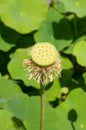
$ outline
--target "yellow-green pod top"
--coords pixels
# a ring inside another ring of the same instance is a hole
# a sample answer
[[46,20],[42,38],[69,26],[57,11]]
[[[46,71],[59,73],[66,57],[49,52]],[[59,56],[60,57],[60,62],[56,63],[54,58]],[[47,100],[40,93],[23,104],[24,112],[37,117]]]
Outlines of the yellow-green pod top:
[[38,43],[33,46],[31,50],[31,54],[30,52],[32,60],[37,64],[41,66],[46,66],[50,65],[55,62],[59,55],[58,51],[57,50],[53,44],[46,42],[41,42],[43,43]]

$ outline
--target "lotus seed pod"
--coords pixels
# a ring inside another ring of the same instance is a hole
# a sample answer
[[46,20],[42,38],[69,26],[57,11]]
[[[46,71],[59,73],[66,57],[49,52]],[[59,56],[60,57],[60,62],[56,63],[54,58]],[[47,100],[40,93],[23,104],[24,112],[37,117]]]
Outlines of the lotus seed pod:
[[63,95],[64,94],[68,94],[69,90],[67,87],[63,87],[62,90]]
[[41,66],[48,66],[55,62],[58,57],[59,57],[59,53],[58,53],[56,48],[55,47],[55,46],[50,43],[46,42],[41,42],[43,43],[38,43],[33,46],[31,50],[31,57],[33,61],[37,64]]
[[24,59],[23,64],[23,66],[26,72],[27,76],[29,80],[32,79],[36,80],[39,83],[43,85],[41,86],[46,86],[48,83],[53,81],[54,79],[55,74],[58,78],[61,76],[61,70],[62,70],[60,57],[58,52],[55,47],[55,46],[47,42],[42,42],[44,43],[38,43],[34,45],[31,49],[30,53],[29,53],[31,57],[29,58],[31,59]]

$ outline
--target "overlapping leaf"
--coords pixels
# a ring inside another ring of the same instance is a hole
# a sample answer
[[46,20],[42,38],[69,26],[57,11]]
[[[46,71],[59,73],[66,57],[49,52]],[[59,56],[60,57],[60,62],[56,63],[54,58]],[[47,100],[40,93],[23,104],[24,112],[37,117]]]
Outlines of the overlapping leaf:
[[[10,118],[12,118],[12,114],[9,112],[5,110],[0,110],[0,129],[7,130],[16,130],[16,129],[13,125],[12,119]],[[3,118],[3,122],[2,120]]]
[[86,41],[82,40],[84,41],[78,41],[74,47],[73,52],[73,53],[76,57],[78,63],[83,66],[86,66],[86,57],[85,59],[86,53]]
[[60,106],[56,109],[56,111],[58,119],[58,129],[64,130],[68,129],[69,130],[74,129],[83,130],[81,129],[85,130],[86,128],[86,122],[85,124],[86,120],[84,114],[86,111],[85,107],[84,106],[84,105],[86,101],[86,93],[81,89],[77,89],[75,90],[69,94],[69,95],[66,101]]
[[[29,0],[22,1],[24,0],[11,0],[13,1],[6,0],[2,0],[4,1],[0,1],[0,7],[1,7],[0,9],[1,19],[4,23],[5,25],[10,27],[19,32],[25,34],[23,33],[28,33],[34,30],[38,29],[42,21],[45,19],[47,10],[47,5],[45,0],[40,1],[40,0],[33,1],[31,0],[27,1]],[[6,7],[4,11],[3,8],[3,7]]]
[[[13,98],[13,100],[9,101],[7,104],[7,106],[8,110],[12,112],[13,114],[24,122],[25,126],[27,129],[28,130],[33,130],[31,129],[35,130],[35,128],[39,129],[40,127],[40,97],[33,97],[29,99],[24,95],[20,96],[18,94],[18,96]],[[48,105],[50,104],[46,104],[46,118],[47,116],[45,123],[45,130],[50,129],[50,130],[57,129],[57,125],[55,111]],[[17,108],[15,107],[17,104]]]
[[72,41],[73,36],[72,31],[72,29],[68,20],[65,18],[59,13],[55,10],[51,8],[50,8],[48,12],[47,19],[47,20],[43,22],[39,30],[37,30],[39,31],[35,33],[34,37],[36,41],[37,42],[41,42],[46,41],[50,42],[56,46],[58,50],[61,50],[68,46]]
[[5,51],[5,52],[11,49],[11,47],[15,46],[10,44],[9,44],[4,41],[1,37],[0,35],[0,50]]
[[[18,118],[13,117],[12,113],[11,113],[6,110],[0,110],[0,129],[3,130],[18,130],[16,129],[21,130],[25,130],[25,128],[22,123],[19,122],[22,122],[17,119]],[[3,120],[2,121],[2,119],[3,119]]]
[[82,17],[86,16],[86,10],[85,12],[86,8],[86,1],[84,0],[72,0],[68,1],[68,0],[63,1],[65,0],[60,0],[64,5],[67,11],[70,12],[76,13],[78,17]]
[[61,94],[61,86],[58,78],[57,77],[55,78],[53,83],[50,84],[52,85],[48,84],[50,85],[46,87],[49,87],[48,91],[47,89],[45,93],[46,94],[46,98],[48,101],[52,101],[56,99],[58,97],[59,98]]
[[[85,130],[86,128],[86,122],[85,118],[84,113],[86,113],[86,109],[85,109],[84,105],[86,101],[86,94],[83,90],[79,89],[75,89],[77,90],[72,91],[69,95],[65,102],[60,105],[56,108],[51,108],[51,107],[47,102],[46,105],[46,113],[45,126],[45,130],[50,129],[50,130],[57,129],[66,130],[68,127],[68,130],[71,130],[73,128],[80,130]],[[28,130],[35,130],[35,128],[38,128],[39,130],[40,116],[40,98],[38,97],[34,97],[28,98],[28,97],[24,95],[20,96],[19,95],[15,97],[11,101],[7,102],[6,106],[8,109],[8,110],[12,112],[15,116],[23,121],[27,129]],[[17,108],[15,107],[17,104]],[[79,99],[79,103],[78,101]]]
[[11,56],[11,60],[8,65],[8,70],[10,74],[13,79],[22,80],[23,80],[23,82],[28,86],[32,86],[40,88],[39,87],[39,86],[36,81],[30,80],[28,80],[27,75],[26,75],[24,70],[23,63],[24,59],[27,58],[29,59],[30,58],[27,52],[29,52],[25,49],[20,49],[16,50],[16,52],[12,55]]
[[[20,34],[13,30],[5,26],[3,26],[5,25],[1,23],[0,26],[0,50],[4,51],[5,52],[9,51],[12,47],[14,47],[20,35]],[[15,38],[14,39],[14,37],[15,37]]]
[[0,79],[0,101],[5,100],[7,100],[11,98],[15,95],[20,93],[21,91],[21,89],[19,87],[14,81],[5,79],[6,78],[1,76]]
[[60,80],[61,81],[61,85],[64,87],[71,77],[72,77],[73,73],[73,65],[71,61],[70,62],[69,58],[63,56],[62,58],[61,56],[62,64],[62,72]]

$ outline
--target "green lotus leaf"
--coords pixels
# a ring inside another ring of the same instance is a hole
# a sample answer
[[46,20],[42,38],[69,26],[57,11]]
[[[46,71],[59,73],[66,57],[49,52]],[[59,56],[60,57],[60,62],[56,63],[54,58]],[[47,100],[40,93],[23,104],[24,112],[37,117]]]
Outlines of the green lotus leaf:
[[7,4],[5,3],[1,0],[0,1],[0,15],[4,14],[6,12],[8,8]]
[[[24,124],[27,129],[28,130],[33,130],[37,129],[35,128],[40,129],[40,97],[37,97],[39,96],[29,98],[24,95],[21,96],[17,95],[17,96],[13,98],[13,100],[8,101],[6,105],[8,110],[13,113],[16,117],[22,120]],[[58,125],[57,124],[55,112],[47,102],[46,104],[46,115],[45,126],[45,130],[53,130],[58,128]],[[16,106],[18,107],[15,107]]]
[[5,52],[9,51],[12,47],[14,47],[17,42],[17,41],[20,36],[20,34],[13,30],[7,27],[2,23],[0,25],[0,50],[4,51]]
[[52,36],[51,39],[51,41],[56,47],[59,51],[63,50],[64,48],[70,46],[70,45],[72,41],[72,39],[64,40],[66,39],[54,39],[56,38]]
[[74,47],[73,49],[73,53],[76,57],[78,63],[83,66],[86,66],[86,57],[85,59],[86,55],[86,41],[82,40],[84,41],[78,41]]
[[5,51],[5,52],[11,49],[14,45],[12,44],[8,44],[7,42],[3,40],[1,36],[0,37],[0,50]]
[[6,4],[6,11],[3,11],[1,7],[2,16],[1,14],[1,19],[4,23],[7,26],[11,28],[12,28],[20,33],[24,33],[22,34],[28,33],[39,28],[42,21],[45,19],[48,7],[47,9],[47,5],[45,0],[39,1],[41,0],[33,0],[35,1],[29,0],[30,1],[26,0],[25,1],[21,0],[11,0],[13,1],[6,0],[2,0],[4,1],[0,3],[0,6],[4,5],[3,6],[3,8]]
[[72,76],[74,72],[73,69],[73,65],[71,61],[66,57],[62,56],[61,58],[62,64],[62,72],[60,80],[62,86],[65,86]]
[[[86,128],[86,117],[83,115],[86,113],[86,109],[85,109],[84,105],[86,101],[86,94],[83,90],[79,88],[72,91],[67,98],[62,104],[55,108],[52,108],[46,101],[46,111],[45,126],[45,130],[52,130],[57,129],[66,130],[68,127],[68,130],[71,130],[73,128],[80,130],[85,130]],[[35,130],[35,128],[38,128],[39,130],[40,124],[40,97],[31,97],[29,98],[25,95],[19,96],[21,95],[17,95],[11,100],[7,102],[6,106],[8,109],[8,110],[12,112],[15,116],[23,121],[27,130]],[[79,99],[79,103],[78,101]],[[18,107],[15,107],[16,106]]]
[[48,13],[46,21],[44,21],[41,25],[39,29],[34,35],[35,41],[38,42],[50,42],[56,46],[57,50],[61,50],[68,46],[69,46],[72,41],[73,36],[72,29],[68,20],[64,18],[63,17],[62,15],[55,10],[50,8]]
[[57,1],[56,3],[55,1],[54,7],[55,9],[62,13],[64,12],[65,14],[66,11],[64,5],[61,1]]
[[[0,129],[5,130],[16,130],[16,129],[13,125],[12,119],[10,118],[12,118],[12,114],[9,112],[5,110],[0,110]],[[2,119],[3,119],[3,120],[2,121]]]
[[74,44],[70,44],[70,46],[67,46],[69,47],[65,50],[62,51],[67,54],[72,54],[73,52],[73,47],[76,45]]
[[[86,36],[84,35],[78,38],[73,42],[72,41],[72,45],[71,43],[68,48],[62,51],[64,51],[64,53],[69,54],[73,54],[73,50],[75,45],[76,45],[77,42],[84,41],[86,40]],[[83,23],[82,22],[82,24],[83,24]]]
[[[45,91],[46,96],[46,100],[51,101],[55,100],[57,97],[59,98],[61,94],[61,87],[59,79],[58,79],[56,76],[52,85],[52,83],[48,85],[47,87],[49,87],[48,91],[46,87],[46,93]],[[50,87],[48,86],[50,85]]]
[[86,16],[86,1],[84,0],[72,0],[68,1],[68,0],[63,1],[65,0],[60,0],[64,5],[66,10],[69,12],[71,12],[76,13],[78,17],[82,17]]
[[14,117],[13,117],[12,113],[8,112],[10,111],[4,110],[0,110],[0,129],[3,130],[18,130],[16,129],[21,130],[25,130],[25,127],[24,127],[22,122],[16,118]]
[[29,59],[30,58],[27,53],[28,51],[25,49],[17,49],[15,53],[11,55],[10,54],[11,60],[8,65],[8,70],[10,74],[13,79],[22,80],[24,81],[22,82],[24,82],[26,86],[31,86],[38,87],[39,89],[39,84],[34,80],[28,80],[28,78],[26,74],[25,75],[25,71],[23,67],[23,63],[24,59]]
[[[20,93],[20,94],[15,95],[12,99],[6,102],[5,108],[11,111],[12,112],[13,110],[14,114],[13,112],[14,116],[15,116],[20,119],[23,120],[24,120],[25,117],[24,117],[26,113],[25,112],[28,106],[27,103],[28,105],[29,100],[29,96],[25,95],[27,94]],[[14,99],[14,104],[13,102]],[[11,105],[12,105],[12,106],[11,107]],[[16,106],[17,106],[17,107],[16,108]]]
[[66,56],[61,56],[62,65],[62,69],[69,69],[73,68],[73,64],[72,63],[69,59],[70,58],[64,57]]
[[19,87],[14,81],[6,79],[6,77],[2,77],[1,75],[0,80],[0,107],[2,108],[4,104],[4,102],[10,99],[15,95],[20,93],[21,91],[21,89]]
[[54,9],[53,8],[49,8],[47,15],[47,19],[43,22],[39,29],[35,34],[34,37],[37,43],[38,42],[44,42],[42,41],[46,42],[51,40],[50,39],[53,35],[53,29],[52,22],[58,22],[64,17]]
[[51,23],[46,23],[44,21],[38,31],[34,34],[34,38],[36,42],[50,42],[50,37],[51,37],[53,33],[53,29]]
[[54,9],[50,7],[47,13],[47,17],[46,22],[59,22],[63,17],[63,15],[62,15],[57,11]]
[[58,129],[65,130],[67,129],[70,130],[74,129],[83,130],[81,129],[85,130],[86,128],[86,122],[85,124],[86,120],[86,117],[83,115],[86,113],[86,109],[85,109],[84,105],[86,101],[86,93],[80,88],[73,90],[69,95],[65,102],[61,104],[57,109],[56,107],[56,112],[58,119]]

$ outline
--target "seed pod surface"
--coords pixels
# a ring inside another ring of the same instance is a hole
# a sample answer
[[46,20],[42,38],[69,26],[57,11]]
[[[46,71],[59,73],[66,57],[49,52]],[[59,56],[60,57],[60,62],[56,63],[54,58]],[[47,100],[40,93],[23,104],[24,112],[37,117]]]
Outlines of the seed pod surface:
[[33,46],[31,50],[31,56],[33,61],[37,64],[41,66],[46,66],[50,65],[55,62],[59,55],[59,53],[58,53],[56,48],[55,47],[55,46],[50,43],[46,42],[42,42],[44,43],[38,43]]

